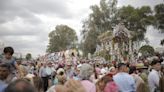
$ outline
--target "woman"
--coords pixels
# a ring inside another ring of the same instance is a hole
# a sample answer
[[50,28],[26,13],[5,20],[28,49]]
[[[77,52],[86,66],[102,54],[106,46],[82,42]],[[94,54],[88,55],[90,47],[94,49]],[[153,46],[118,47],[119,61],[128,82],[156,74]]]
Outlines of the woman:
[[118,92],[118,90],[119,92],[118,87],[113,80],[113,74],[112,73],[108,73],[108,74],[104,76],[96,83],[97,91],[98,92]]
[[92,66],[88,64],[84,63],[84,65],[83,63],[80,69],[80,73],[79,76],[81,80],[81,82],[84,87],[86,91],[87,92],[96,92],[96,87],[94,83],[92,83],[91,78],[91,76],[94,72],[94,70]]
[[55,76],[54,83],[52,84],[57,85],[64,85],[64,84],[66,81],[66,76],[65,72],[63,68],[59,68],[57,71],[57,75]]

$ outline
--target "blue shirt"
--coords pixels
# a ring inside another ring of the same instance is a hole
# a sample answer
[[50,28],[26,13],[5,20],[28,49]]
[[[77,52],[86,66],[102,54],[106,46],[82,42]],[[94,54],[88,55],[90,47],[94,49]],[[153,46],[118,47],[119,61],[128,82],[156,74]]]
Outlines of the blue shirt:
[[136,92],[135,81],[132,76],[131,77],[128,73],[120,72],[122,73],[117,73],[113,78],[113,79],[118,86],[119,87],[119,91],[122,92]]
[[7,84],[1,80],[0,81],[0,92],[4,92],[4,91],[7,86]]

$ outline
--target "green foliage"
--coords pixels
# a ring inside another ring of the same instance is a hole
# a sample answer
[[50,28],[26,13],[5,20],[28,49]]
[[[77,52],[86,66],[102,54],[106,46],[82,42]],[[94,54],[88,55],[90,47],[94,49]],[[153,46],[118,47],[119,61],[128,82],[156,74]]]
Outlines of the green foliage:
[[53,31],[49,33],[49,44],[47,50],[47,52],[53,52],[60,51],[72,48],[76,48],[77,40],[77,36],[75,30],[74,30],[66,25],[57,25],[55,29],[54,31],[53,29]]
[[155,21],[155,25],[159,30],[160,28],[163,33],[164,31],[164,4],[158,4],[160,5],[156,5],[154,9],[155,13],[156,23]]
[[27,53],[26,56],[26,60],[31,60],[32,58],[32,57],[31,53]]
[[89,31],[88,34],[89,36],[86,37],[86,39],[82,44],[83,47],[82,48],[83,52],[84,50],[84,55],[87,55],[89,53],[93,54],[94,53],[96,49],[97,39],[97,34],[98,36],[97,32],[96,32],[93,30]]
[[140,54],[141,52],[143,56],[152,56],[155,52],[154,48],[152,46],[148,45],[146,45],[142,46],[139,50]]
[[[130,6],[124,6],[118,9],[116,6],[117,6],[117,0],[100,0],[100,5],[95,5],[91,6],[91,10],[92,12],[93,13],[89,14],[88,20],[87,18],[83,23],[83,28],[81,34],[82,32],[83,38],[82,45],[83,50],[86,54],[89,52],[94,53],[96,46],[99,42],[98,36],[107,31],[113,30],[113,26],[114,28],[119,22],[123,21],[125,26],[128,30],[133,31],[132,41],[140,42],[144,40],[146,38],[144,37],[148,26],[153,25],[153,26],[156,25],[156,27],[162,29],[163,31],[164,22],[163,24],[164,19],[163,16],[164,4],[162,4],[155,6],[155,16],[154,13],[149,6],[144,6],[137,8],[135,8],[129,5]],[[92,33],[93,32],[95,33]]]
[[148,6],[144,6],[140,8],[135,8],[129,5],[130,6],[123,6],[123,7],[119,9],[118,15],[121,19],[121,20],[125,21],[124,22],[126,28],[127,26],[128,30],[136,32],[135,33],[135,35],[133,37],[133,41],[140,40],[140,41],[144,40],[144,34],[146,31],[147,26],[152,25],[154,20],[154,19],[151,8]]
[[84,41],[83,39],[82,44],[83,45],[82,48],[85,54],[89,53],[93,54],[95,52],[96,48],[96,46],[99,42],[98,36],[102,33],[103,33],[109,30],[112,30],[112,27],[116,20],[116,14],[117,10],[116,6],[117,4],[117,0],[108,0],[110,1],[104,0],[100,0],[100,5],[95,5],[91,6],[92,13],[90,14],[88,19],[86,19],[83,23],[83,28],[81,33],[82,33]]

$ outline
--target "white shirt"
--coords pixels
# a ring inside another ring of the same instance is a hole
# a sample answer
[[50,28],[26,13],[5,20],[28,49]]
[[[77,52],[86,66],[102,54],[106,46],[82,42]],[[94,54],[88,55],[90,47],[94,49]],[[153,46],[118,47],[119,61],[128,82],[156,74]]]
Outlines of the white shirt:
[[150,92],[154,92],[155,88],[159,87],[159,81],[160,77],[158,71],[157,71],[153,69],[149,74],[148,77],[148,81]]

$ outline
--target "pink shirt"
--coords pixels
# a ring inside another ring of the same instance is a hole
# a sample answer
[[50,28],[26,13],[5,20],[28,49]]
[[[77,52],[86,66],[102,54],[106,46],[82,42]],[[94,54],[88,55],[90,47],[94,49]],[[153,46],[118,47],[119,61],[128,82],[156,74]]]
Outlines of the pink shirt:
[[110,82],[108,83],[107,83],[104,89],[104,92],[119,92],[118,87],[114,82]]
[[99,74],[101,73],[101,69],[100,68],[96,68],[96,73]]
[[86,91],[87,92],[96,92],[96,88],[95,84],[87,80],[85,80],[81,81],[81,82],[84,87]]

